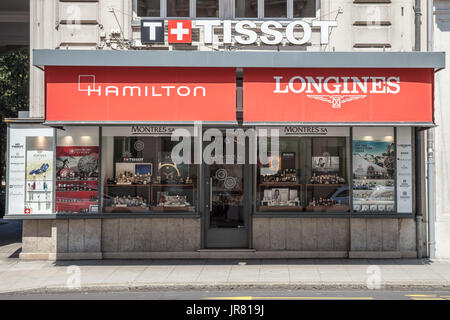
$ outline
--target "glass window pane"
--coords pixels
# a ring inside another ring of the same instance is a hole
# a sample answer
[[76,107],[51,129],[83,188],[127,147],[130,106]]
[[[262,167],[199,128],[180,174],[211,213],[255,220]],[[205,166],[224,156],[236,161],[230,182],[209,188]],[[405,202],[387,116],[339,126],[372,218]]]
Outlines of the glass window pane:
[[[304,188],[301,184],[301,138],[282,137],[279,141],[279,155],[272,155],[272,141],[269,137],[267,140],[267,153],[268,157],[266,163],[260,158],[259,161],[257,176],[258,209],[262,212],[289,211],[303,211],[303,205],[302,196]],[[262,147],[263,140],[260,137],[258,146]]]
[[218,17],[219,15],[219,0],[196,0],[196,16],[199,17]]
[[167,17],[188,17],[190,16],[189,9],[189,0],[167,0]]
[[57,130],[56,163],[56,199],[55,209],[57,213],[97,213],[99,208],[98,195],[99,163],[99,146],[98,127],[65,127],[64,130]]
[[272,155],[272,148],[273,140],[267,138],[267,148],[263,144],[264,138],[259,137],[258,148],[267,149],[268,160],[265,164],[263,159],[259,157],[257,172],[257,184],[258,212],[333,212],[349,212],[350,208],[349,201],[349,146],[350,140],[349,136],[311,137],[290,137],[280,136],[279,141],[279,155]]
[[138,136],[104,136],[102,142],[104,155],[102,165],[102,175],[104,190],[103,210],[107,213],[160,212],[196,212],[196,202],[197,166],[192,164],[176,164],[171,157],[172,149],[179,141],[171,141],[170,136],[164,137]]
[[160,17],[160,0],[138,0],[137,3],[137,15],[140,17]]
[[258,12],[258,0],[235,0],[235,17],[240,18],[257,18]]
[[350,208],[349,206],[348,187],[348,172],[347,168],[348,164],[347,149],[347,138],[343,137],[319,137],[315,138],[311,138],[311,176],[306,186],[307,202],[307,206],[306,211],[313,212],[348,212]]
[[381,212],[395,212],[395,188],[394,184],[395,180],[395,152],[394,133],[393,128],[353,128],[353,210],[356,212],[366,213]]
[[275,17],[287,17],[287,0],[264,0],[264,17],[268,18]]
[[293,16],[296,17],[315,17],[316,15],[316,7],[315,9],[316,4],[316,0],[293,0]]

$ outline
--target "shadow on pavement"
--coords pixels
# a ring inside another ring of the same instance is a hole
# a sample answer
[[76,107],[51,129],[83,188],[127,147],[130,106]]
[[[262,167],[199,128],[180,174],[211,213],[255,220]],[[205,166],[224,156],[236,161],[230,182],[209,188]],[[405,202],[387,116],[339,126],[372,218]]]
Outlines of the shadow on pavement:
[[344,265],[342,266],[351,265],[369,266],[372,265],[428,265],[433,263],[425,259],[266,259],[185,259],[150,259],[134,260],[112,259],[106,259],[104,260],[62,260],[53,262],[57,266],[67,266],[71,265],[84,266],[139,266],[152,265],[167,266],[172,265],[189,266],[210,265],[215,266],[230,265],[257,266],[272,265],[309,266],[328,265],[333,266]]
[[21,250],[22,232],[22,220],[9,220],[7,221],[0,219],[0,258],[17,258]]

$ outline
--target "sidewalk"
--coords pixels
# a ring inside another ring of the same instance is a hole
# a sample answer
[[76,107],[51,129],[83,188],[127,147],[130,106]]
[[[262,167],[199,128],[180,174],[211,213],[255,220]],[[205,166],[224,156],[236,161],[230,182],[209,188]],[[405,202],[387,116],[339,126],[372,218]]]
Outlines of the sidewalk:
[[21,261],[16,258],[0,259],[0,293],[27,291],[40,292],[55,292],[72,290],[67,286],[80,280],[78,290],[109,291],[157,289],[182,289],[193,288],[204,289],[259,288],[271,287],[298,289],[351,288],[360,289],[367,288],[367,284],[376,284],[380,278],[380,289],[450,289],[450,262],[430,262],[423,260],[278,260],[249,260],[245,261],[231,260],[147,260],[132,261],[128,260],[74,261],[55,262],[45,261]]
[[74,261],[25,261],[17,259],[21,248],[20,237],[21,223],[12,221],[0,226],[1,237],[0,242],[0,293],[21,292],[25,291],[42,292],[69,291],[74,285],[76,290],[110,291],[157,289],[183,289],[194,288],[203,289],[260,288],[315,289],[349,288],[362,289],[379,284],[379,289],[450,289],[450,261],[433,261],[410,259],[392,259],[378,260],[356,259],[315,259],[243,260],[96,260]]

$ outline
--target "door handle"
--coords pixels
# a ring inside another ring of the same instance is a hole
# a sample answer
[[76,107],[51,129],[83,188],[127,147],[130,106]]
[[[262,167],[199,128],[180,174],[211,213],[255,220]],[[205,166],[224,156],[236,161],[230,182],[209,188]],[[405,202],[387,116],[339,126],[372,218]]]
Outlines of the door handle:
[[211,213],[212,210],[212,186],[213,188],[212,183],[212,177],[210,177],[210,198],[209,201],[210,199],[209,207]]

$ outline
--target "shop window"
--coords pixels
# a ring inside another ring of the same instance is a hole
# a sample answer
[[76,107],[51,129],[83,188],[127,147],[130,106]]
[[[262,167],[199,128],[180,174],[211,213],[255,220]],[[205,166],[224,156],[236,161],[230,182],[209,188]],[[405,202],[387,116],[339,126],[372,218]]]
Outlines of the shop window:
[[[283,136],[279,137],[279,155],[272,156],[273,140],[267,139],[268,160],[265,164],[259,159],[257,171],[257,187],[258,209],[261,212],[346,212],[350,211],[349,200],[348,170],[349,166],[348,154],[349,150],[349,137],[344,132],[345,136],[312,137],[298,136],[289,137]],[[348,128],[338,128],[343,131],[348,132]]]
[[323,212],[345,212],[349,211],[348,180],[348,172],[347,168],[348,164],[346,147],[347,143],[347,138],[343,137],[329,137],[323,138],[319,137],[317,138],[312,138],[306,143],[311,143],[311,176],[306,186],[307,204],[306,211]]
[[283,18],[287,17],[287,0],[264,0],[264,17],[269,18]]
[[238,18],[257,18],[258,16],[258,0],[235,0],[235,17]]
[[189,17],[190,15],[190,0],[167,0],[167,17]]
[[196,17],[218,17],[219,15],[219,0],[196,0]]
[[315,17],[316,15],[316,0],[293,0],[293,16],[294,18],[305,17]]
[[140,17],[160,17],[160,0],[138,0],[137,3],[137,15]]
[[57,130],[56,161],[56,186],[55,209],[56,213],[98,213],[99,209],[98,185],[99,185],[99,127],[66,127],[62,130]]
[[103,148],[102,173],[104,189],[103,210],[106,213],[147,213],[170,212],[195,212],[197,195],[197,170],[196,165],[183,163],[179,164],[172,160],[171,151],[179,141],[171,141],[171,137],[131,136],[112,136],[113,128],[108,135],[102,138]]
[[394,128],[354,128],[352,145],[353,149],[353,211],[361,213],[374,213],[395,212],[395,153],[394,132]]

